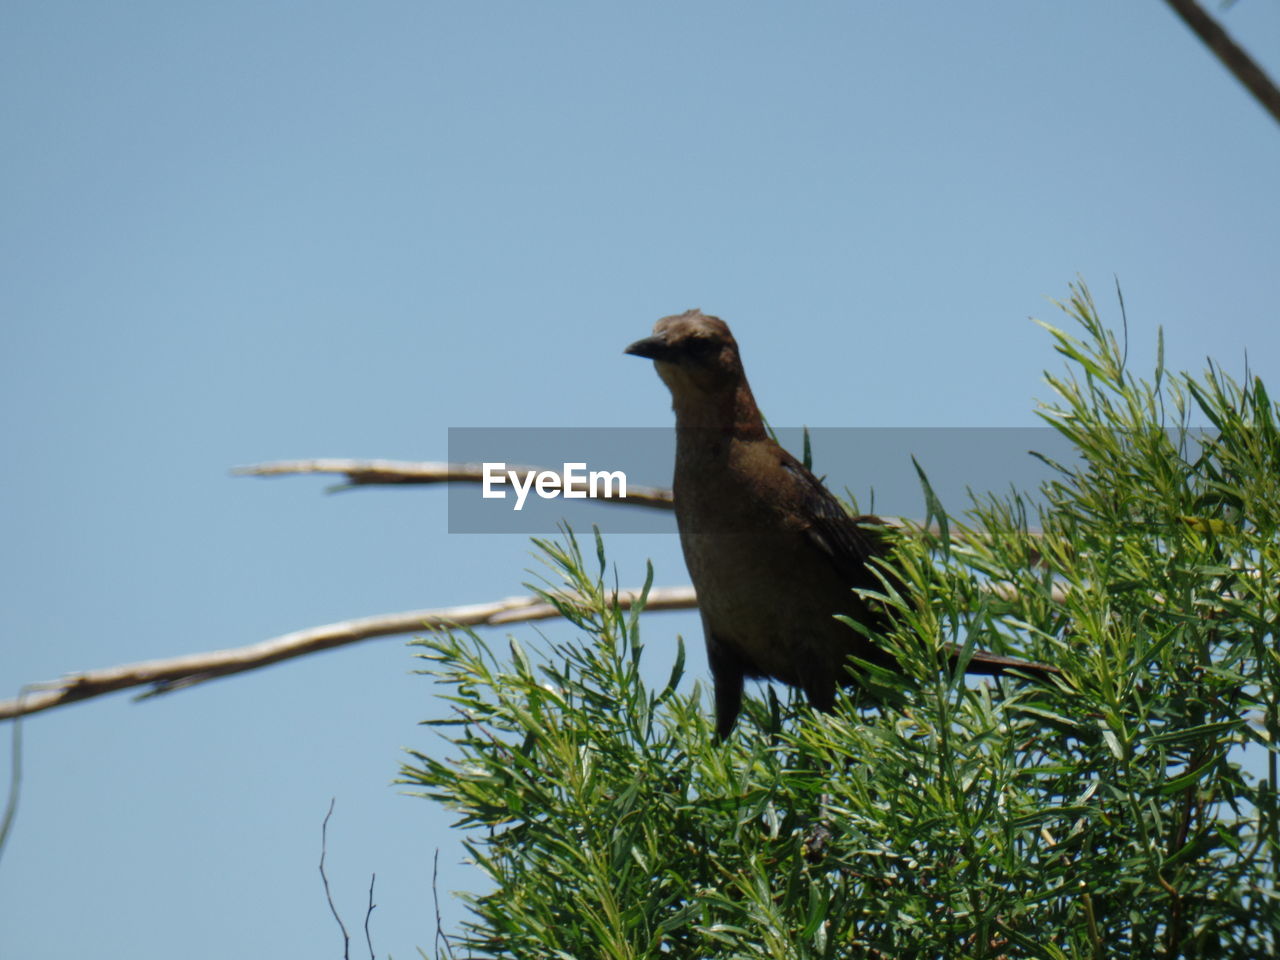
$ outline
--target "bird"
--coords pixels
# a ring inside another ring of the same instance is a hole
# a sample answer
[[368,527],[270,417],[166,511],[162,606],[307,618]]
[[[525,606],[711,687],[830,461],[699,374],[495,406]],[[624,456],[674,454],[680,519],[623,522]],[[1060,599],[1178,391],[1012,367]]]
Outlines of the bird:
[[[874,516],[851,516],[815,475],[773,439],[756,404],[743,367],[738,345],[725,321],[696,309],[659,319],[650,336],[628,345],[625,354],[650,359],[670,392],[675,415],[676,449],[673,490],[675,511],[684,558],[696,592],[713,686],[716,736],[721,743],[730,736],[741,709],[746,678],[768,678],[802,689],[814,709],[833,711],[838,686],[858,683],[848,668],[850,657],[901,671],[895,659],[871,638],[888,627],[887,607],[857,591],[901,591],[903,585],[887,563],[892,543],[884,520]],[[989,676],[1016,670],[1035,677],[1057,672],[1052,666],[973,650],[965,671]],[[835,618],[839,613],[868,628],[866,634]],[[959,648],[946,651],[954,666],[959,660]]]

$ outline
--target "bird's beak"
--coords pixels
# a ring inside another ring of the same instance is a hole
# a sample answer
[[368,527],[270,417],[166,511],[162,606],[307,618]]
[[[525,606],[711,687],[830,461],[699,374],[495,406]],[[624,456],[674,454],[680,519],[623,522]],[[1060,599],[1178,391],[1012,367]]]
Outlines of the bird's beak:
[[653,360],[660,360],[667,359],[670,353],[670,346],[665,338],[661,336],[652,336],[634,342],[625,349],[623,353]]

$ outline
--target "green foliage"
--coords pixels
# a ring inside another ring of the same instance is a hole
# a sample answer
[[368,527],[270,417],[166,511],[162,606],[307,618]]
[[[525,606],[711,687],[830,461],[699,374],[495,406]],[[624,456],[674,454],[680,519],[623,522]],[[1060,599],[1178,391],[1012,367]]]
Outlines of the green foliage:
[[[661,691],[645,687],[638,610],[621,611],[607,586],[603,545],[589,566],[574,539],[539,545],[560,581],[542,592],[582,634],[533,656],[514,639],[500,656],[475,634],[437,635],[419,643],[455,714],[439,724],[450,746],[447,760],[415,752],[403,780],[458,812],[470,852],[493,888],[472,900],[474,919],[452,943],[461,956],[610,958],[1265,957],[1278,952],[1280,673],[1276,620],[1280,602],[1280,440],[1275,409],[1259,381],[1238,385],[1213,367],[1200,380],[1156,370],[1154,384],[1134,378],[1082,287],[1063,308],[1084,331],[1080,339],[1048,327],[1068,371],[1048,379],[1058,398],[1041,413],[1075,447],[1079,461],[1061,464],[1035,507],[1017,493],[983,499],[949,525],[949,537],[903,537],[895,564],[907,589],[887,599],[898,611],[897,628],[882,640],[898,653],[904,673],[871,672],[879,706],[869,709],[845,698],[832,716],[811,712],[798,697],[749,699],[744,721],[728,744],[715,744],[700,686],[683,683],[683,649]],[[1051,686],[1005,681],[998,688],[947,675],[944,643],[1021,653],[1063,669]],[[1212,425],[1206,433],[1191,428],[1193,415]]]

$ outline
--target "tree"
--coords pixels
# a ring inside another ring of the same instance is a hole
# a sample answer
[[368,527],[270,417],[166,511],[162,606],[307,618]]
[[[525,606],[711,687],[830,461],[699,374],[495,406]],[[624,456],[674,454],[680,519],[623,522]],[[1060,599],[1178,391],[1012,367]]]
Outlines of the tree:
[[[1018,492],[975,499],[962,519],[943,516],[938,533],[903,536],[894,560],[908,589],[887,598],[899,614],[887,643],[904,667],[901,676],[861,664],[868,691],[842,700],[834,715],[814,714],[798,697],[753,699],[738,734],[717,746],[700,684],[685,681],[682,647],[661,690],[643,682],[640,604],[626,611],[610,590],[604,544],[597,534],[592,563],[575,537],[539,544],[554,574],[539,592],[578,628],[581,637],[529,652],[514,637],[500,653],[472,631],[439,634],[420,640],[427,673],[443,686],[455,714],[440,723],[450,756],[413,753],[402,782],[458,811],[472,855],[493,889],[470,900],[474,918],[459,935],[439,941],[443,955],[523,957],[1257,957],[1277,955],[1280,855],[1280,661],[1276,622],[1280,604],[1280,439],[1275,409],[1260,380],[1237,384],[1212,366],[1204,376],[1169,375],[1158,361],[1153,382],[1136,379],[1083,287],[1063,307],[1082,329],[1081,338],[1047,327],[1068,370],[1048,378],[1058,398],[1039,412],[1076,449],[1079,462],[1058,464],[1038,503]],[[947,673],[941,650],[948,642],[1015,651],[1060,665],[1065,675],[1051,686],[971,684]]]

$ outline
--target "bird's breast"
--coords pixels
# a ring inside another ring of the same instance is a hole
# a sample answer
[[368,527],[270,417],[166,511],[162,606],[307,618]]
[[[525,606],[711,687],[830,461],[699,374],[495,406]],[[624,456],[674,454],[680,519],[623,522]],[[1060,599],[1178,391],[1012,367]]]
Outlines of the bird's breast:
[[794,492],[777,485],[789,482],[784,470],[753,470],[762,462],[758,457],[740,455],[719,460],[678,462],[675,487],[675,503],[684,555],[698,598],[705,628],[739,657],[750,674],[770,676],[796,685],[819,664],[822,670],[842,672],[845,659],[860,643],[859,634],[833,618],[836,613],[858,614],[859,601],[808,536],[805,518],[793,511]]

